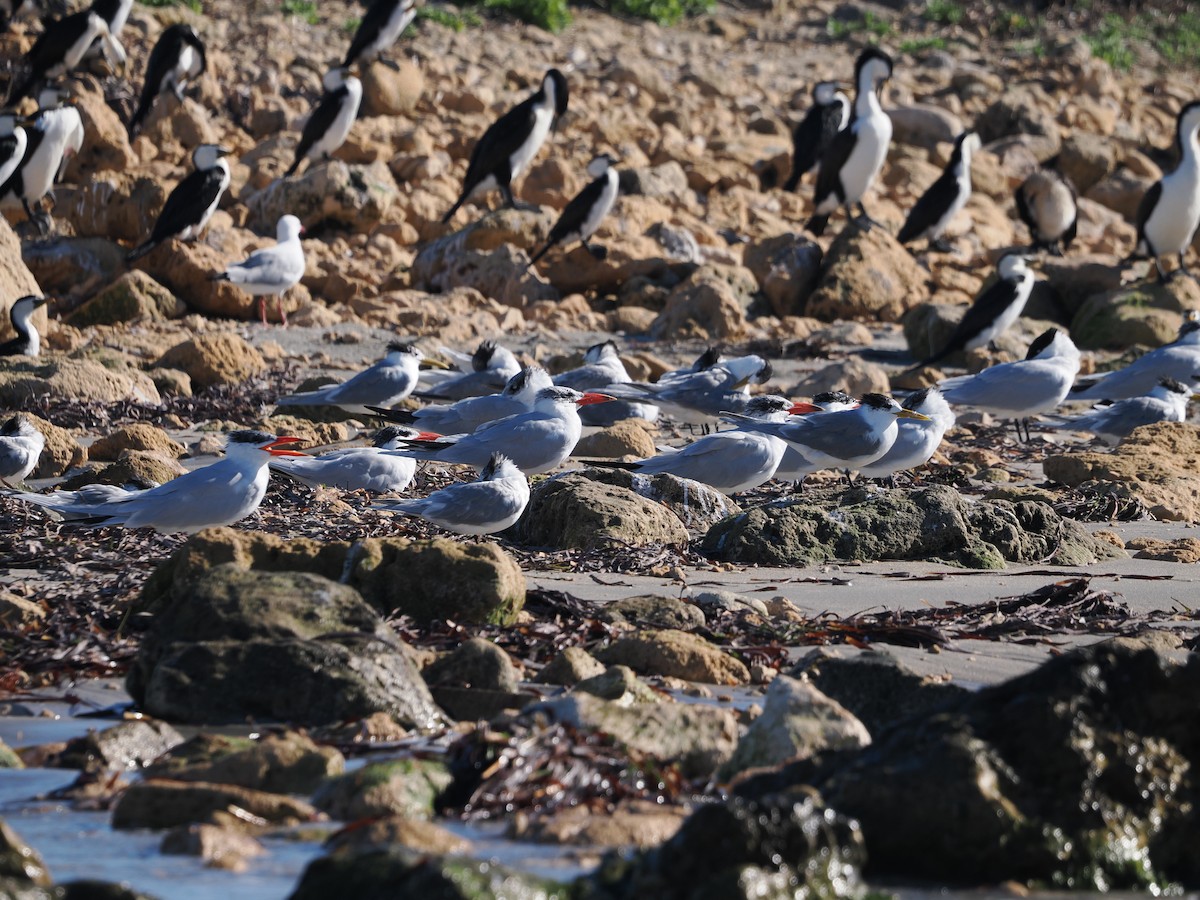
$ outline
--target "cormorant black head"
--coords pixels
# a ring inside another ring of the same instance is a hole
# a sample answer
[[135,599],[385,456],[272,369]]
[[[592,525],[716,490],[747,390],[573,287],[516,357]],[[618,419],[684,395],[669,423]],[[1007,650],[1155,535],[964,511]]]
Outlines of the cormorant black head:
[[[894,66],[892,57],[878,48],[870,47],[862,51],[856,62],[855,77],[856,85],[859,91],[881,87],[883,82],[891,78]],[[873,77],[873,81],[864,87],[863,82],[863,74],[869,70]]]
[[477,372],[486,370],[491,360],[497,349],[496,342],[489,340],[484,340],[477,348],[472,357],[472,369]]
[[544,76],[541,91],[552,91],[555,108],[554,118],[556,123],[559,118],[566,113],[568,107],[569,91],[567,81],[562,72],[555,68],[551,68]]
[[111,26],[112,23],[120,9],[121,4],[120,0],[94,0],[90,8],[102,18]]
[[1055,328],[1050,328],[1040,335],[1030,346],[1027,352],[1025,359],[1030,360],[1034,359],[1049,347],[1057,336],[1059,331]]

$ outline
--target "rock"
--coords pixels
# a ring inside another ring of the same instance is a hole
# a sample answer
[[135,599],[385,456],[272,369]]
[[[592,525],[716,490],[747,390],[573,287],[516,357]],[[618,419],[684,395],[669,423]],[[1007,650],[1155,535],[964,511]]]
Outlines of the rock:
[[334,158],[326,163],[309,167],[300,175],[285,179],[275,179],[261,190],[244,198],[250,214],[246,226],[257,232],[265,234],[274,233],[278,219],[287,214],[297,215],[306,229],[313,231],[322,226],[345,228],[358,233],[368,233],[377,227],[399,196],[398,188],[387,166],[381,161],[363,165],[351,165]]
[[69,316],[69,324],[80,327],[180,318],[186,311],[185,305],[168,290],[144,272],[135,270],[126,273]]
[[66,180],[76,183],[85,183],[92,174],[105,171],[126,172],[136,167],[137,159],[130,146],[126,129],[116,111],[108,105],[101,84],[93,78],[86,77],[73,83],[71,100],[81,117],[84,133],[83,146],[68,160]]
[[548,816],[529,817],[513,823],[510,834],[515,840],[603,848],[633,848],[648,849],[664,842],[676,834],[688,814],[682,807],[662,806],[644,801],[623,801],[615,809],[598,811],[579,806],[561,809]]
[[688,630],[704,627],[705,616],[696,606],[672,597],[650,595],[629,597],[607,604],[599,612],[599,617],[606,621],[630,626]]
[[795,677],[804,677],[823,693],[839,703],[861,721],[871,734],[877,734],[903,719],[929,716],[948,703],[961,698],[968,690],[941,677],[919,675],[884,649],[846,656],[836,648],[818,648],[806,654],[789,674]]
[[431,822],[400,816],[387,816],[335,833],[325,842],[328,849],[335,851],[345,848],[354,853],[400,847],[426,854],[444,854],[469,852],[472,843],[445,828]]
[[56,767],[76,769],[94,773],[115,770],[139,770],[183,741],[183,736],[167,723],[144,719],[122,722],[98,732],[90,731],[86,736],[69,741],[64,749],[53,757],[53,763]]
[[370,763],[352,772],[329,779],[313,795],[313,805],[335,819],[350,822],[369,817],[400,815],[414,819],[430,819],[434,813],[434,805],[438,795],[450,785],[452,779],[444,763],[439,761],[408,758]]
[[165,456],[157,452],[149,451],[124,450],[113,464],[101,467],[90,466],[63,482],[62,487],[67,490],[74,490],[90,484],[106,484],[143,489],[163,484],[183,474],[186,470],[175,460],[173,455]]
[[654,441],[643,426],[634,421],[625,420],[581,438],[572,454],[576,458],[608,459],[643,458],[654,456],[657,451]]
[[690,596],[691,601],[704,612],[706,619],[724,612],[738,614],[749,612],[764,617],[771,615],[767,604],[755,598],[746,597],[727,590],[694,591]]
[[32,425],[40,431],[45,439],[45,445],[38,463],[32,474],[33,478],[54,478],[65,474],[69,469],[83,465],[87,461],[88,452],[67,429],[61,428],[38,416],[26,413]]
[[682,522],[668,509],[627,489],[597,482],[576,473],[568,473],[548,479],[534,488],[524,514],[510,532],[523,544],[561,549],[575,548],[593,550],[612,545],[646,546],[657,543],[679,545],[686,544],[688,537]]
[[701,777],[710,774],[733,754],[737,740],[737,721],[731,710],[693,704],[659,703],[641,703],[629,706],[603,700],[588,694],[574,694],[528,707],[521,716],[525,721],[542,716],[584,730],[607,734],[631,750],[662,762],[678,762],[688,777]]
[[189,397],[193,396],[190,376],[180,370],[157,367],[150,371],[150,376],[162,397]]
[[29,885],[48,887],[52,882],[45,864],[39,854],[22,840],[16,832],[4,821],[0,819],[0,879],[10,879]]
[[719,649],[700,636],[676,630],[667,629],[659,631],[645,631],[618,639],[611,646],[597,654],[600,660],[610,665],[626,665],[640,674],[665,676],[709,684],[732,685],[749,683],[749,672],[743,663]]
[[830,363],[803,378],[791,389],[790,393],[800,396],[811,397],[820,392],[835,389],[841,389],[856,397],[869,392],[889,394],[891,390],[890,378],[885,370],[879,365],[867,362],[855,355],[839,362]]
[[211,824],[192,824],[174,828],[166,833],[160,846],[160,852],[166,855],[182,855],[198,857],[209,865],[225,870],[239,870],[244,867],[247,859],[266,854],[266,849],[254,837],[235,827],[223,827]]
[[964,128],[962,120],[957,116],[945,110],[941,107],[928,104],[915,104],[911,106],[888,109],[887,113],[893,124],[893,140],[897,143],[933,150],[940,144],[953,143]]
[[763,713],[756,718],[740,741],[732,758],[722,768],[720,774],[724,780],[751,768],[773,767],[794,758],[804,759],[826,751],[855,750],[870,744],[871,737],[863,723],[840,704],[807,683],[780,675],[773,680],[767,690]]
[[381,710],[416,728],[435,727],[442,719],[408,653],[354,589],[313,574],[294,572],[253,572],[228,564],[214,567],[190,582],[182,582],[162,600],[125,683],[132,696],[149,713],[173,720],[210,723],[243,720],[248,716],[317,724],[363,717]]
[[[16,300],[27,295],[42,295],[43,291],[22,258],[22,244],[6,220],[0,215],[0,340],[7,340],[16,336],[10,324],[9,310]],[[44,307],[37,310],[32,321],[42,335],[47,331],[47,313]]]
[[473,638],[464,642],[452,651],[436,660],[422,671],[422,675],[429,686],[471,688],[509,692],[516,692],[519,685],[519,675],[509,655],[502,649],[484,638]]
[[1009,89],[989,106],[975,121],[975,128],[985,144],[1015,135],[1034,135],[1051,139],[1056,144],[1054,153],[1061,142],[1060,130],[1052,115],[1044,109],[1049,99],[1041,90],[1030,86]]
[[690,898],[854,897],[864,893],[860,871],[866,860],[859,824],[825,805],[814,795],[793,791],[748,801],[738,798],[700,806],[685,821],[676,834],[663,845],[619,860],[612,857],[578,883],[580,895],[632,899],[643,897],[683,900]]
[[[0,740],[0,769],[20,769],[25,767],[23,762],[20,757],[6,744]],[[0,595],[0,622],[7,622],[3,615],[7,611],[4,607],[6,600],[5,595]],[[4,865],[0,860],[0,868]]]
[[1195,426],[1187,423],[1160,423],[1138,428],[1111,453],[1081,452],[1047,456],[1042,465],[1047,479],[1073,488],[1092,483],[1112,483],[1130,490],[1154,518],[1173,521],[1200,522],[1200,483],[1193,461],[1200,452],[1200,433]]
[[1169,541],[1146,538],[1133,538],[1125,544],[1125,549],[1133,551],[1134,558],[1189,564],[1200,562],[1200,540],[1193,538],[1180,538]]
[[622,470],[600,470],[595,469],[571,473],[600,483],[629,489],[646,499],[665,507],[677,516],[691,532],[705,531],[713,524],[741,511],[740,507],[728,497],[715,489],[694,481],[667,474],[648,476]]
[[882,228],[866,230],[851,226],[844,229],[833,242],[825,258],[825,270],[817,287],[809,299],[804,314],[825,321],[856,318],[873,323],[899,321],[906,312],[928,298],[927,274],[901,244]]
[[432,243],[419,253],[412,272],[413,283],[430,292],[441,293],[464,287],[475,289],[485,296],[507,306],[522,308],[541,300],[559,301],[559,291],[543,279],[534,267],[529,266],[529,257],[524,251],[505,245],[489,252],[469,250],[453,253],[435,254]]
[[384,116],[407,116],[414,112],[424,91],[424,77],[421,68],[406,58],[394,59],[395,68],[377,61],[368,66],[361,74],[363,88],[362,115],[367,117]]
[[743,252],[743,264],[753,273],[760,289],[769,302],[775,315],[782,317],[803,314],[807,300],[817,285],[823,258],[820,246],[810,239],[790,232],[774,237],[751,242]]
[[1131,223],[1136,222],[1137,209],[1146,190],[1154,183],[1154,179],[1148,177],[1136,175],[1126,169],[1118,169],[1095,184],[1083,194],[1086,198],[1114,211]]
[[1030,563],[1054,560],[1060,565],[1085,565],[1094,560],[1113,558],[1114,547],[1092,537],[1079,523],[1059,517],[1048,505],[1036,502],[983,501],[968,504],[954,488],[936,486],[911,490],[892,490],[880,495],[854,489],[842,493],[833,509],[823,509],[808,498],[754,509],[713,526],[702,543],[702,551],[717,559],[773,565],[810,565],[835,559],[856,560],[919,559],[972,568],[1004,568],[1007,562]]
[[1144,283],[1096,295],[1085,301],[1071,321],[1071,338],[1082,349],[1124,349],[1132,345],[1159,346],[1174,340],[1182,320],[1180,314],[1182,309],[1200,309],[1200,288],[1189,279],[1177,279],[1170,284]]
[[232,562],[243,568],[274,572],[308,572],[338,581],[349,571],[349,584],[379,611],[389,615],[394,609],[425,622],[446,617],[465,624],[514,625],[525,600],[525,580],[518,564],[495,544],[464,544],[447,539],[413,541],[397,538],[371,538],[352,544],[344,542],[317,542],[301,538],[288,541],[272,536],[226,528],[210,529],[195,535],[166,563],[158,569],[144,587],[140,607],[153,612],[176,596],[187,596],[193,582],[214,566]]
[[1200,884],[1200,864],[1187,837],[1196,823],[1191,770],[1196,760],[1197,722],[1188,711],[1200,674],[1194,659],[1182,666],[1148,645],[1110,640],[1068,652],[1019,677],[963,695],[936,714],[905,720],[877,734],[869,748],[787,765],[779,771],[746,779],[735,790],[743,798],[767,797],[799,785],[818,792],[835,809],[860,821],[874,877],[979,884],[1008,879],[1114,890],[1145,890],[1158,883]]
[[1121,270],[1108,255],[1074,255],[1062,258],[1048,257],[1041,261],[1040,272],[1059,299],[1068,314],[1075,315],[1088,299],[1100,294],[1116,291],[1121,288]]
[[554,659],[542,669],[535,680],[539,683],[566,686],[572,686],[583,680],[604,674],[606,670],[604,665],[582,647],[570,646],[562,649]]
[[334,748],[316,745],[305,733],[286,731],[278,734],[267,734],[256,740],[204,733],[176,746],[153,762],[147,770],[147,777],[191,782],[195,781],[234,785],[273,793],[310,794],[324,779],[341,774],[345,767],[344,756]]
[[88,178],[71,195],[65,194],[54,210],[70,223],[76,237],[97,237],[127,242],[136,245],[149,236],[153,224],[163,207],[169,188],[160,179],[123,171],[114,171]]
[[[135,269],[143,271],[181,300],[192,310],[205,314],[245,320],[258,318],[257,304],[252,297],[230,282],[213,280],[212,276],[224,271],[228,264],[238,259],[235,253],[225,253],[201,242],[187,243],[172,239],[134,263]],[[286,310],[293,311],[299,307],[298,295],[304,293],[301,287],[293,287],[284,298]]]
[[230,385],[241,384],[266,369],[266,364],[260,352],[233,332],[211,332],[196,336],[171,348],[157,361],[156,366],[181,370],[187,374],[195,386],[202,389],[217,385]]
[[186,455],[187,451],[183,445],[172,439],[162,429],[147,423],[135,423],[120,428],[97,439],[89,448],[89,455],[93,460],[114,461],[125,451],[130,450],[153,451],[171,458],[178,458]]
[[1059,157],[1058,170],[1071,181],[1079,194],[1085,194],[1096,184],[1115,170],[1117,163],[1116,147],[1103,136],[1077,130],[1063,142]]
[[110,368],[95,360],[44,354],[38,357],[10,357],[0,368],[0,405],[19,408],[29,403],[30,399],[50,397],[81,402],[112,403],[131,400],[156,407],[161,402],[154,384],[143,372],[130,368]]
[[124,248],[112,241],[104,238],[57,237],[35,242],[26,242],[22,249],[22,259],[41,288],[30,293],[50,295],[73,302],[79,302],[115,280],[126,269]]
[[234,806],[249,814],[279,825],[294,825],[317,818],[317,809],[305,802],[288,796],[226,785],[199,782],[187,783],[152,779],[131,784],[117,801],[113,809],[112,827],[117,830],[144,828],[163,829],[207,820],[213,814]]
[[619,192],[624,195],[635,195],[672,200],[680,199],[689,188],[687,175],[682,165],[678,161],[672,160],[659,165],[647,167],[623,167],[619,170],[620,178]]
[[600,674],[579,681],[574,687],[575,692],[587,694],[623,705],[629,705],[633,703],[658,703],[661,697],[639,679],[631,668],[617,664],[606,669]]
[[749,271],[738,267],[718,266],[703,266],[672,290],[667,297],[665,306],[651,327],[651,335],[658,339],[694,338],[699,339],[736,339],[744,335],[747,327],[746,313],[757,285]]

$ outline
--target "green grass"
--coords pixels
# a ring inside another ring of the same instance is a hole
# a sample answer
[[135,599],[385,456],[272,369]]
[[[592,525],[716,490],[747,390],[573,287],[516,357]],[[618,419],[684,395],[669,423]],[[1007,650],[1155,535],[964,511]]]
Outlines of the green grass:
[[355,34],[361,24],[361,17],[349,17],[342,23],[341,28],[342,32],[348,35],[352,35]]
[[710,12],[715,6],[715,0],[612,0],[611,7],[613,11],[638,18],[651,20],[662,26],[674,25],[686,18]]
[[1150,37],[1149,31],[1135,21],[1127,22],[1119,15],[1109,13],[1104,18],[1092,34],[1086,35],[1084,39],[1091,49],[1094,56],[1105,61],[1115,69],[1126,71],[1131,68],[1136,58],[1136,52],[1132,45],[1132,41],[1145,40]]
[[942,37],[927,37],[908,40],[901,43],[898,48],[899,52],[907,54],[915,54],[930,50],[944,50],[947,46],[947,42]]
[[954,0],[927,0],[926,6],[923,17],[929,21],[939,24],[955,25],[960,23],[965,15],[965,8]]
[[519,19],[552,32],[560,31],[569,25],[572,19],[567,0],[484,0],[483,5],[486,9],[500,10],[508,13]]
[[413,24],[406,31],[407,35],[415,28],[415,22],[427,21],[447,27],[456,32],[460,32],[469,27],[477,27],[483,23],[479,15],[469,8],[464,8],[456,12],[446,7],[435,7],[426,5],[418,8]]
[[141,5],[153,8],[164,8],[174,6],[182,6],[191,10],[196,13],[201,13],[202,9],[201,0],[139,0]]
[[826,21],[826,33],[835,40],[843,40],[865,32],[870,43],[876,43],[891,33],[892,27],[890,23],[868,10],[861,19],[847,20],[842,20],[831,17]]
[[317,25],[319,21],[316,0],[282,0],[281,10],[285,15],[299,17],[311,25]]

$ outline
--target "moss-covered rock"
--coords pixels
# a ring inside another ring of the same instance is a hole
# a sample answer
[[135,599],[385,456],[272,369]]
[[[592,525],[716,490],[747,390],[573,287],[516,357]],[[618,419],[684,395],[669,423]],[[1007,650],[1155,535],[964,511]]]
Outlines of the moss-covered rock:
[[434,815],[436,798],[450,785],[452,779],[445,765],[437,761],[408,758],[371,763],[350,773],[326,780],[313,795],[314,806],[336,819],[346,821],[386,815],[402,815],[409,818],[428,819]]
[[970,502],[950,486],[935,486],[909,490],[892,490],[878,495],[856,487],[843,492],[832,506],[817,505],[808,497],[754,509],[715,525],[705,537],[701,549],[710,556],[731,561],[775,565],[811,565],[830,560],[929,560],[972,568],[1004,568],[1006,562],[1081,565],[1123,553],[1095,538],[1076,522],[1061,517],[1044,503],[995,501]]
[[30,885],[47,886],[51,885],[51,879],[44,862],[36,851],[22,840],[18,834],[2,820],[0,820],[0,879],[10,879]]

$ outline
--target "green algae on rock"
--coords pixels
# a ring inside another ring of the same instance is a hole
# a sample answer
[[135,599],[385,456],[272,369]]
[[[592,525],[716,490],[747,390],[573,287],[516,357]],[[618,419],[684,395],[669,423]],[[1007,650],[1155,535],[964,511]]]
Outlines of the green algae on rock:
[[715,525],[702,541],[701,550],[714,558],[736,562],[786,566],[811,565],[832,560],[927,560],[970,568],[1001,569],[1009,562],[1079,565],[1124,555],[1122,551],[1093,537],[1078,523],[1061,517],[1043,502],[969,501],[950,486],[934,486],[908,490],[896,489],[876,494],[857,486],[841,493],[832,505],[819,505],[810,497],[788,499],[751,510]]
[[352,772],[326,780],[313,795],[313,805],[334,818],[343,821],[353,821],[364,818],[396,814],[415,819],[429,819],[434,815],[436,798],[450,785],[452,779],[445,765],[438,761],[406,758],[372,763]]

